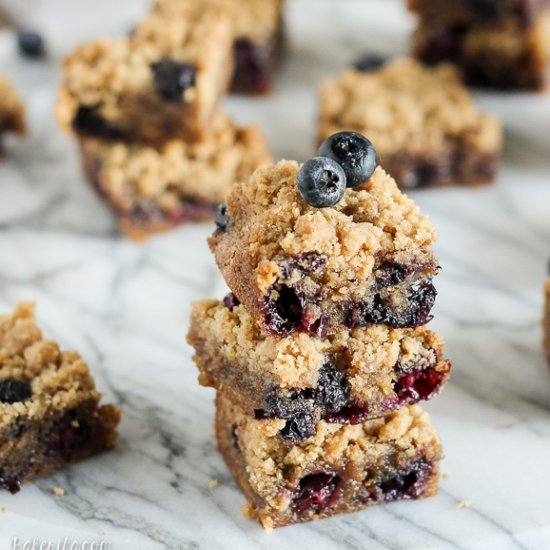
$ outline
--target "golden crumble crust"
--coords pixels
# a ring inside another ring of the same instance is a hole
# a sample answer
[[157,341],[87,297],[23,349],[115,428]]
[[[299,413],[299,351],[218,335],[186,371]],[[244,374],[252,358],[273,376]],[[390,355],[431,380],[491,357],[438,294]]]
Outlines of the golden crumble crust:
[[130,211],[140,198],[153,199],[161,208],[169,210],[177,207],[182,198],[200,200],[216,205],[224,201],[232,185],[236,180],[248,178],[258,166],[271,161],[264,135],[256,126],[238,127],[225,115],[219,112],[215,120],[211,136],[203,141],[191,144],[181,140],[170,140],[159,149],[143,145],[120,142],[107,143],[98,139],[82,137],[80,143],[85,163],[98,167],[93,179],[117,210]]
[[477,149],[492,152],[500,149],[502,140],[500,124],[496,118],[480,113],[474,103],[471,93],[464,87],[456,70],[450,65],[441,65],[434,68],[427,67],[412,59],[401,59],[389,63],[374,73],[363,73],[348,69],[335,80],[324,83],[321,89],[321,107],[319,127],[319,141],[341,130],[357,131],[369,137],[382,157],[406,150],[431,151],[444,149],[448,143],[462,138],[475,143]]
[[450,367],[443,355],[443,340],[436,334],[424,328],[414,329],[392,329],[382,324],[340,331],[325,338],[321,338],[300,333],[281,338],[264,335],[253,318],[243,306],[235,306],[232,311],[217,300],[203,300],[193,303],[188,341],[196,350],[194,360],[200,372],[199,382],[222,390],[249,415],[265,406],[264,400],[271,390],[300,390],[317,387],[320,372],[326,364],[337,365],[345,374],[351,398],[356,403],[367,403],[370,417],[379,416],[385,405],[397,399],[394,384],[399,375],[396,369],[432,368],[446,380]]
[[[248,512],[250,517],[260,520],[266,529],[360,509],[376,502],[361,501],[358,497],[361,487],[370,487],[385,477],[394,475],[419,458],[432,468],[424,490],[416,498],[429,496],[436,493],[437,463],[442,455],[439,439],[429,420],[429,416],[418,406],[405,407],[385,417],[352,426],[319,422],[316,435],[298,444],[288,445],[278,435],[282,420],[257,420],[245,414],[220,392],[217,397],[216,429],[219,447],[230,470],[250,502]],[[345,472],[340,503],[320,513],[298,517],[291,506],[300,479],[319,472]]]

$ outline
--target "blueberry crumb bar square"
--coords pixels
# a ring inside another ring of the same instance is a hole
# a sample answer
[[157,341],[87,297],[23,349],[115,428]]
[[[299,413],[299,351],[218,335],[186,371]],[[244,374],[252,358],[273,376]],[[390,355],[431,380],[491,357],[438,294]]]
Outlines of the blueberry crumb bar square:
[[115,446],[117,441],[117,428],[120,418],[120,409],[111,405],[100,405],[101,394],[96,391],[94,382],[86,364],[76,352],[61,351],[57,343],[45,339],[36,324],[32,304],[19,304],[11,315],[0,315],[0,487],[14,493],[20,490],[21,484],[38,477],[53,473],[72,463],[79,461]]
[[342,425],[319,422],[315,436],[294,446],[278,436],[283,420],[258,420],[246,415],[222,394],[218,392],[217,401],[216,430],[219,449],[230,471],[249,502],[243,510],[246,515],[261,522],[266,530],[287,525],[324,518],[343,513],[358,511],[376,504],[429,497],[437,493],[438,465],[442,453],[438,437],[430,423],[428,415],[417,406],[407,406],[382,418],[355,425]]
[[472,95],[464,86],[457,71],[449,65],[441,65],[434,68],[426,67],[411,59],[402,59],[389,62],[377,69],[364,72],[351,68],[334,80],[326,82],[322,87],[318,138],[319,142],[336,132],[353,131],[365,134],[376,145],[381,164],[396,180],[401,188],[409,189],[456,184],[469,185],[487,184],[494,180],[499,163],[502,144],[502,130],[497,118],[480,113],[475,105]]
[[79,141],[84,171],[90,183],[115,211],[122,232],[134,240],[142,240],[155,233],[171,229],[181,224],[194,221],[213,220],[217,205],[224,201],[235,181],[248,178],[257,167],[271,160],[265,139],[261,131],[255,127],[239,127],[226,115],[220,112],[213,122],[209,137],[199,142],[190,144],[180,140],[172,140],[157,148],[143,144],[127,143],[120,141],[104,141],[93,137],[81,136]]
[[360,188],[346,189],[341,201],[331,207],[317,208],[305,202],[296,186],[301,165],[292,161],[282,161],[277,164],[260,167],[250,179],[233,187],[227,203],[227,209],[209,243],[223,276],[235,296],[255,318],[263,331],[281,336],[300,331],[322,337],[339,329],[370,324],[385,324],[394,328],[416,327],[427,323],[437,294],[431,281],[438,271],[438,262],[431,249],[436,237],[432,225],[413,202],[400,192],[394,180],[380,167]]
[[144,19],[132,37],[114,40],[102,40],[80,46],[65,62],[62,85],[57,104],[57,117],[62,127],[77,134],[107,139],[118,139],[158,146],[172,139],[181,139],[189,142],[200,141],[207,135],[210,124],[228,87],[233,67],[231,25],[225,17],[209,13],[204,15],[195,3],[189,5],[181,18],[167,20],[155,14]]
[[284,419],[281,436],[292,443],[314,436],[318,420],[341,424],[357,424],[381,416],[406,405],[433,398],[440,392],[450,375],[450,363],[443,357],[443,340],[428,329],[392,329],[382,325],[355,328],[351,331],[342,330],[324,339],[300,333],[281,338],[263,335],[251,315],[240,305],[235,305],[233,296],[227,296],[224,303],[214,300],[204,300],[193,304],[188,341],[195,349],[194,360],[200,372],[199,383],[220,390],[247,415],[260,419]]

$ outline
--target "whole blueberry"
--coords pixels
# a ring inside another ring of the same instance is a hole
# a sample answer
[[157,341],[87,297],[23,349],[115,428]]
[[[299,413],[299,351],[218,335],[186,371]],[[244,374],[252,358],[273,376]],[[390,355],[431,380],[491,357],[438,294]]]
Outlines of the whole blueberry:
[[10,404],[18,402],[23,402],[29,399],[32,394],[31,385],[27,382],[12,378],[5,378],[0,381],[0,402]]
[[215,220],[215,223],[218,229],[223,232],[227,229],[230,219],[227,213],[227,206],[222,203],[217,208]]
[[371,54],[366,54],[357,59],[354,63],[353,66],[357,71],[366,73],[375,71],[382,67],[386,63],[386,59],[382,56],[374,53],[369,53]]
[[298,189],[305,202],[317,208],[323,208],[332,206],[338,203],[344,195],[346,187],[346,176],[341,166],[332,159],[323,157],[315,157],[305,162],[298,175]]
[[168,101],[181,101],[183,92],[186,90],[195,86],[196,76],[196,67],[190,63],[180,62],[165,58],[150,65],[153,73],[156,89],[163,98]]
[[18,35],[18,47],[21,54],[30,58],[40,58],[44,56],[45,50],[45,46],[44,41],[41,35],[32,31],[21,31]]
[[375,148],[369,140],[361,134],[354,132],[341,132],[331,136],[324,141],[321,145],[318,152],[321,157],[326,157],[338,163],[342,168],[345,174],[347,182],[347,187],[354,188],[362,185],[369,180],[375,170],[378,163],[377,154]]

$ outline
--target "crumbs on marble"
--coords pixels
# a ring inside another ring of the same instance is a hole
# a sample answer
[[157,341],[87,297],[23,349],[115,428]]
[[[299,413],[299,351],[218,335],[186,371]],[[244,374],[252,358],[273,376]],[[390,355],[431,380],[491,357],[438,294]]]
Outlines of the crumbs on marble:
[[215,479],[213,479],[209,481],[208,486],[211,489],[215,489],[218,485],[218,481]]
[[469,508],[472,506],[472,502],[468,500],[462,500],[455,506],[459,509],[464,509]]
[[441,476],[443,480],[447,480],[449,477],[448,473],[443,473]]
[[0,506],[0,513],[2,513],[6,511],[6,508],[2,506]]
[[65,494],[65,490],[63,487],[57,486],[53,488],[53,492],[55,496],[62,496]]

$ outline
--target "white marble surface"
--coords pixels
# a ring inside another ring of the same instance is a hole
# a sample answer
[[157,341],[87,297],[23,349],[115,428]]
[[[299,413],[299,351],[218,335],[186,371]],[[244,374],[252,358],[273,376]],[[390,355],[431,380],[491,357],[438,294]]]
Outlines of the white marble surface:
[[[74,145],[59,134],[51,115],[61,56],[81,37],[125,32],[141,8],[142,1],[11,0],[12,7],[46,32],[53,54],[47,64],[22,61],[15,55],[12,35],[0,31],[0,72],[12,75],[28,102],[32,132],[28,140],[9,140],[7,156],[0,164],[0,309],[6,311],[22,299],[38,301],[38,316],[47,334],[82,352],[92,366],[101,391],[124,408],[120,446],[115,451],[28,486],[16,496],[0,493],[0,548],[13,548],[13,539],[108,541],[113,549],[319,548],[418,549],[550,549],[550,373],[540,352],[542,288],[550,246],[550,95],[482,95],[483,106],[503,116],[508,131],[505,164],[496,186],[475,190],[436,190],[415,195],[440,232],[438,248],[443,269],[438,279],[439,298],[432,327],[444,333],[455,369],[451,383],[441,397],[427,405],[446,445],[440,496],[423,502],[395,504],[309,525],[286,528],[268,535],[238,512],[244,501],[216,451],[212,434],[213,392],[198,386],[190,350],[184,342],[191,299],[222,296],[225,288],[204,242],[212,227],[186,227],[138,246],[117,236],[112,217],[86,186],[80,174]],[[257,121],[265,128],[277,157],[307,158],[312,147],[316,107],[315,88],[319,80],[340,70],[360,51],[374,49],[390,54],[404,52],[411,23],[399,2],[388,0],[294,0],[289,7],[290,55],[274,97],[262,100],[230,99],[226,107],[242,121]],[[51,489],[58,484],[67,490],[63,497],[54,497]],[[457,502],[471,500],[471,508],[458,509]],[[211,479],[219,480],[218,488],[208,488]]]

